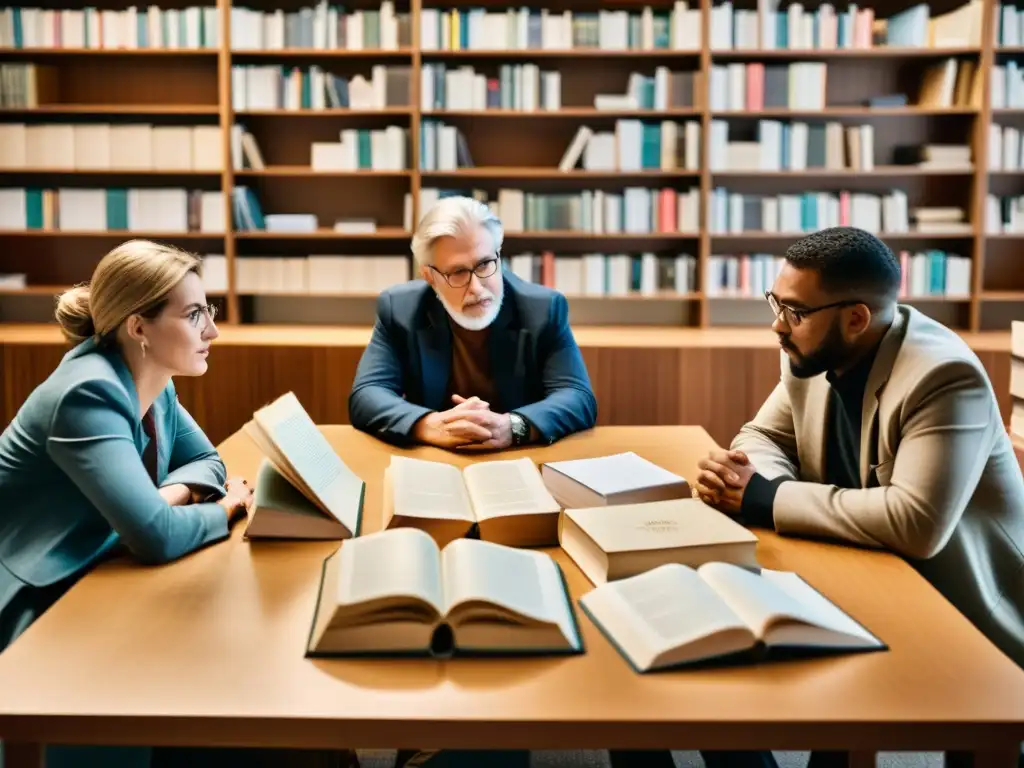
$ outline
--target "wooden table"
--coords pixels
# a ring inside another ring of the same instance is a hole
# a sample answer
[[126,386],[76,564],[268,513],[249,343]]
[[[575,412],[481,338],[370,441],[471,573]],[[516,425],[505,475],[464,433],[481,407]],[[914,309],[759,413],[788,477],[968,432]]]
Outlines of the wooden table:
[[[704,748],[977,750],[985,765],[1013,766],[1024,734],[1024,672],[1001,654],[904,562],[889,555],[762,534],[757,553],[763,566],[795,570],[891,645],[889,652],[742,668],[636,675],[580,612],[587,653],[575,658],[500,660],[306,660],[303,655],[322,560],[336,543],[245,543],[238,525],[231,540],[159,569],[123,562],[108,563],[87,577],[0,656],[0,738],[23,743],[176,744],[388,748]],[[714,444],[702,429],[690,427],[603,428],[527,453],[538,460],[588,456],[630,449],[692,479],[698,459]],[[366,531],[380,527],[381,474],[390,453],[386,446],[345,426],[323,428],[341,457],[367,481]],[[220,446],[230,471],[253,476],[260,455],[246,437],[237,434]],[[567,558],[555,551],[575,598],[589,590],[590,584]],[[484,458],[416,448],[413,455],[462,462]],[[33,755],[31,745],[13,754]]]

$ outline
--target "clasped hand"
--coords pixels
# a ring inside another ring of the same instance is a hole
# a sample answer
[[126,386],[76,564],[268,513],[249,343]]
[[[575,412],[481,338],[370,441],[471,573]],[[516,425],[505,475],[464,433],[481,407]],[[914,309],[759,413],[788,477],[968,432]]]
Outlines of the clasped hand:
[[421,442],[441,447],[473,450],[504,449],[512,444],[511,422],[507,414],[494,413],[487,402],[475,397],[465,398],[456,394],[451,397],[455,405],[447,411],[429,413],[419,421],[415,428],[415,436]]
[[699,499],[720,511],[731,514],[738,514],[741,509],[743,497],[746,487],[755,470],[745,453],[734,450],[728,451],[719,449],[712,452],[698,463],[699,471],[695,490]]

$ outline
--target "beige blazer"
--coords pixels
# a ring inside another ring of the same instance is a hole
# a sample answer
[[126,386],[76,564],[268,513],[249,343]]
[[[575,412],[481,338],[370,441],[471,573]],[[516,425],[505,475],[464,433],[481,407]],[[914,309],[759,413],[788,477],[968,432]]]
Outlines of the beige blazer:
[[782,356],[782,379],[755,416],[735,438],[731,447],[745,451],[758,471],[768,478],[793,478],[779,486],[774,503],[775,528],[779,533],[820,537],[894,551],[905,558],[1003,651],[1024,668],[1024,480],[1001,418],[991,383],[980,361],[958,335],[909,306],[899,305],[893,325],[882,340],[865,389],[861,429],[860,477],[863,489],[840,489],[823,483],[825,438],[830,387],[824,375],[802,380],[791,375],[786,355]]

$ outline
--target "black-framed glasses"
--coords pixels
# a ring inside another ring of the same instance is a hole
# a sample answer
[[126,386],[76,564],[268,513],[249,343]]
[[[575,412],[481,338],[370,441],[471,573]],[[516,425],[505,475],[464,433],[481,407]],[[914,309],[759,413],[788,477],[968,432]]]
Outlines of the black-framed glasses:
[[217,313],[217,305],[213,304],[207,304],[207,305],[193,308],[185,316],[186,318],[193,327],[199,327],[200,321],[204,316],[208,319],[208,323],[213,323]]
[[472,268],[459,268],[447,273],[443,272],[432,265],[428,265],[433,270],[443,277],[450,287],[459,288],[467,286],[470,282],[474,274],[481,279],[493,276],[497,271],[500,261],[500,254],[481,260]]
[[826,309],[857,305],[864,302],[857,300],[843,300],[815,307],[797,309],[782,303],[769,291],[765,291],[765,297],[774,315],[778,317],[784,313],[784,318],[787,324],[791,327],[799,326],[803,319],[808,316]]

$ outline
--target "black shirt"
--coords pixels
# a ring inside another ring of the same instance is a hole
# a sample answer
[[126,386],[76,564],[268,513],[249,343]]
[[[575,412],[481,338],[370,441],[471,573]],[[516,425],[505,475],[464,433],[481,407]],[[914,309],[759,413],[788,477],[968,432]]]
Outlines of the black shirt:
[[[877,346],[841,377],[830,371],[825,375],[831,387],[826,425],[825,466],[824,483],[842,488],[860,488],[860,457],[861,419],[866,385],[877,351]],[[756,472],[748,482],[741,504],[741,516],[750,524],[765,527],[774,527],[773,505],[778,486],[788,478],[767,479]]]

